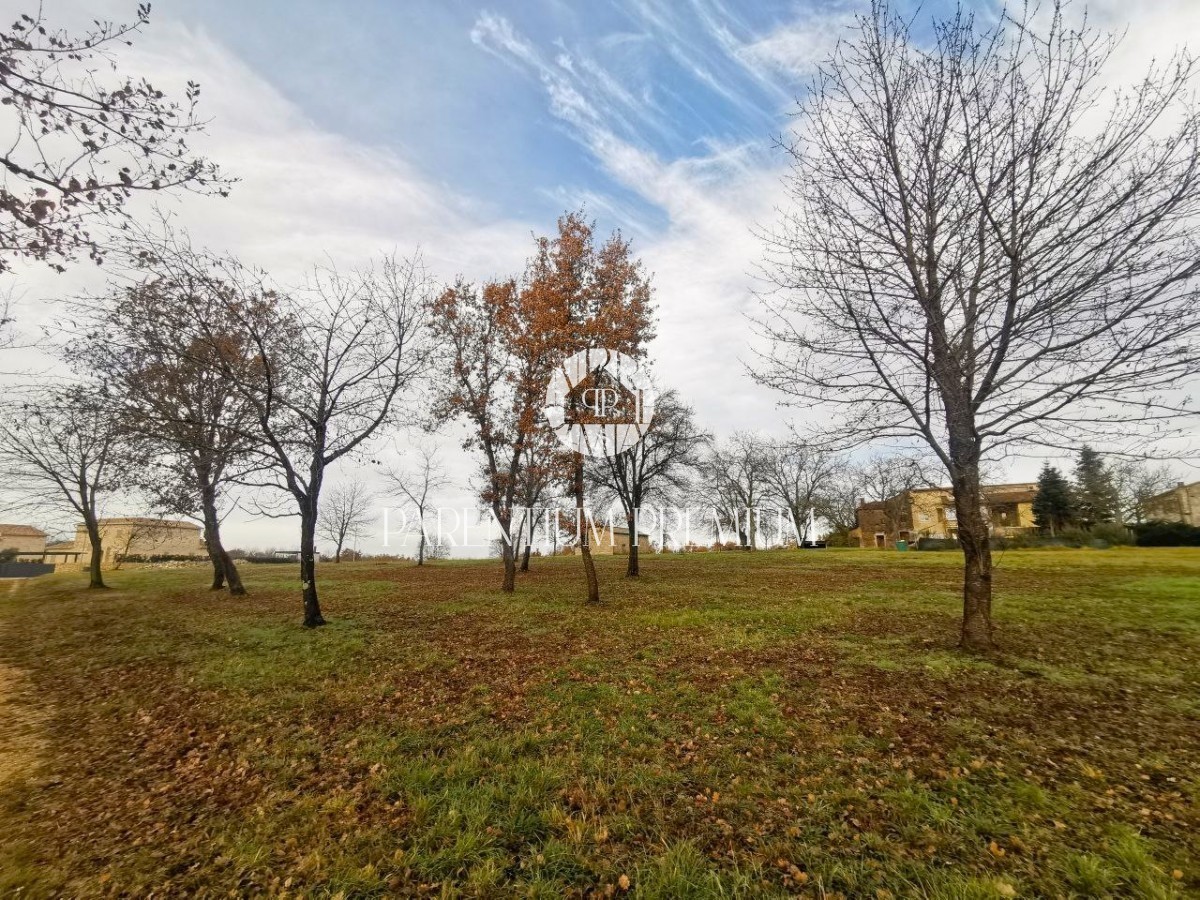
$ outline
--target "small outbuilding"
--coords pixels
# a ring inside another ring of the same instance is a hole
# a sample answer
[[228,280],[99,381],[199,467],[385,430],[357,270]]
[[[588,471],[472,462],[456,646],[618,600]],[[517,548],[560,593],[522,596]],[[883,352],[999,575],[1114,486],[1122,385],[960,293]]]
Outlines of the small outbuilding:
[[[591,536],[592,543],[591,550],[595,555],[628,555],[631,547],[630,531],[627,527],[606,525],[595,535]],[[653,549],[650,543],[649,535],[645,533],[638,533],[638,547],[639,553],[652,553]]]

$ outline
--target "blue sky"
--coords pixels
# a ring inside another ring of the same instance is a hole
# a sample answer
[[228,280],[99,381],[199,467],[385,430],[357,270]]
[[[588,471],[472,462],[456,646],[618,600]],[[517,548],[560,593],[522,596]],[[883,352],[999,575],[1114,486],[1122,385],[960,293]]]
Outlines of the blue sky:
[[570,191],[607,195],[644,220],[662,227],[662,212],[608,174],[590,151],[580,127],[551,110],[550,90],[575,91],[614,135],[666,160],[709,155],[714,148],[751,144],[766,149],[783,124],[782,112],[801,84],[799,75],[752,59],[744,50],[788,25],[848,11],[850,4],[826,3],[808,7],[789,2],[754,4],[750,14],[722,4],[580,3],[362,3],[353,7],[314,2],[256,4],[248,16],[245,4],[221,1],[188,7],[180,17],[209,31],[250,64],[319,125],[365,143],[392,147],[428,174],[516,216],[542,220],[557,214]]

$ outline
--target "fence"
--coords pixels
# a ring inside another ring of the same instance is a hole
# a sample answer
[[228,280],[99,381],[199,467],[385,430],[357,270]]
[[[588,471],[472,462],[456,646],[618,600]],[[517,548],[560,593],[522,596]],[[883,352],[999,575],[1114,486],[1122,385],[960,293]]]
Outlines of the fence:
[[51,564],[32,562],[10,562],[8,563],[0,563],[0,578],[28,578],[53,573],[56,565]]

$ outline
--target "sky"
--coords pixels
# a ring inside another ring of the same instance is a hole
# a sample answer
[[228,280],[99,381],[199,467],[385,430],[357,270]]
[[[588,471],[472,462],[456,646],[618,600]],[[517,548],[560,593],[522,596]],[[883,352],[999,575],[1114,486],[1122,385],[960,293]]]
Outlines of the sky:
[[[122,56],[121,67],[177,92],[188,79],[199,81],[207,132],[193,144],[240,180],[227,199],[187,197],[163,202],[199,245],[234,253],[287,283],[324,259],[351,266],[384,252],[421,253],[436,279],[480,278],[519,272],[537,234],[550,233],[562,211],[584,206],[603,234],[620,228],[655,279],[659,337],[651,348],[655,375],[695,407],[702,424],[719,435],[739,428],[781,435],[801,412],[782,409],[747,376],[757,264],[763,254],[754,229],[774,222],[786,164],[777,144],[809,76],[864,6],[855,0],[741,3],[712,0],[577,2],[567,0],[319,3],[314,0],[156,0],[148,28]],[[1200,46],[1200,2],[1193,0],[1098,1],[1088,5],[1094,22],[1127,32],[1114,66],[1114,77],[1129,79],[1188,39]],[[16,297],[20,324],[29,334],[61,322],[65,313],[53,301],[102,286],[103,273],[84,263],[61,275],[22,265],[0,287]],[[230,546],[283,547],[294,545],[294,523],[257,520],[238,510],[225,528]],[[136,4],[111,0],[45,0],[46,18],[70,26],[93,18],[132,19]],[[472,461],[458,448],[462,437],[451,428],[438,437],[458,487],[444,499],[449,506],[471,504]],[[391,460],[421,436],[401,432],[388,445]],[[29,5],[0,0],[0,14],[11,19]],[[927,18],[948,4],[933,0],[918,14]],[[347,468],[334,478],[369,477],[369,471]],[[1019,462],[1006,476],[1033,477]],[[50,366],[30,355],[18,367]],[[992,3],[978,2],[980,15],[994,15]],[[378,535],[363,542],[366,549],[379,550]]]

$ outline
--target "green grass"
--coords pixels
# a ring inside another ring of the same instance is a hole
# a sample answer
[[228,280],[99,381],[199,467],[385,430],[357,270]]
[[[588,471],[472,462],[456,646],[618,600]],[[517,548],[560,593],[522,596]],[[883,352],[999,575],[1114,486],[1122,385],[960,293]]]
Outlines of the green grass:
[[621,559],[600,560],[604,604],[585,607],[578,559],[536,560],[514,596],[500,594],[495,563],[324,565],[321,574],[328,628],[303,630],[293,573],[275,566],[249,567],[247,599],[205,591],[203,569],[113,572],[111,591],[88,593],[76,573],[0,588],[0,658],[10,699],[0,710],[0,754],[21,763],[0,787],[0,896],[200,894],[509,896],[632,895],[643,897],[1183,897],[1200,891],[1200,550],[1006,551],[996,573],[1000,652],[981,658],[957,651],[958,560],[952,553],[776,552],[649,557],[640,580],[623,579]]

